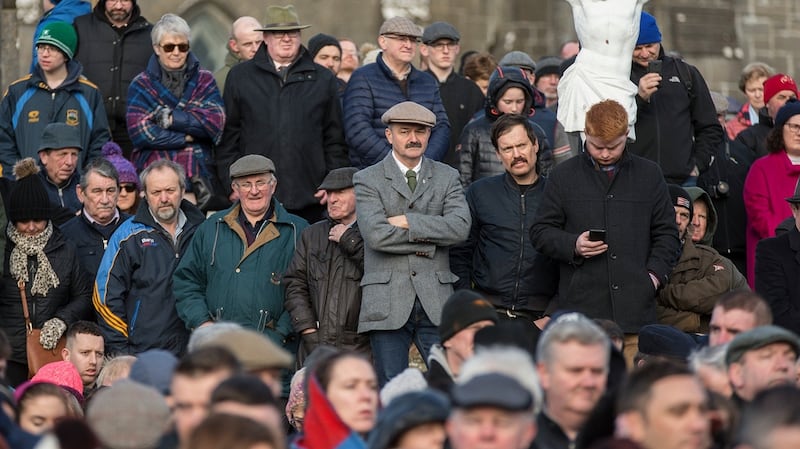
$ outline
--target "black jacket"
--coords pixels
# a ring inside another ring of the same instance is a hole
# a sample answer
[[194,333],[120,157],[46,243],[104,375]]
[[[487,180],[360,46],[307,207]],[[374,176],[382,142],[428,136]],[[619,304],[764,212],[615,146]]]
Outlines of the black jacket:
[[[450,125],[450,143],[448,151],[443,161],[457,170],[459,158],[456,150],[462,130],[471,119],[484,105],[485,98],[479,87],[472,81],[456,73],[452,72],[444,82],[439,82],[439,89],[441,100],[447,114]],[[426,71],[435,78],[435,74],[430,71]]]
[[152,26],[141,14],[139,6],[134,2],[132,13],[127,26],[120,29],[114,28],[106,16],[105,1],[98,1],[92,13],[76,18],[74,24],[78,37],[78,44],[74,56],[83,66],[83,74],[91,81],[96,84],[102,95],[109,124],[113,133],[118,126],[127,134],[126,119],[126,110],[128,86],[134,77],[144,70],[153,51],[150,33]]
[[735,142],[742,144],[751,152],[752,159],[757,159],[767,154],[766,141],[768,135],[773,127],[773,119],[766,114],[759,112],[759,123],[751,126],[745,129],[736,136]]
[[[547,182],[531,234],[531,240],[538,251],[560,262],[559,308],[585,313],[588,317],[614,320],[627,333],[637,333],[643,325],[656,322],[656,292],[648,271],[656,276],[661,286],[665,284],[677,260],[680,248],[674,208],[660,170],[654,163],[629,153],[627,148],[617,164],[616,173],[610,180],[607,173],[596,168],[592,159],[585,153],[556,166]],[[575,255],[575,244],[580,233],[591,229],[605,229],[609,249],[603,254],[586,259]]]
[[790,231],[777,237],[761,240],[756,247],[755,272],[755,291],[762,295],[770,306],[774,319],[774,324],[781,326],[796,333],[800,332],[800,232],[794,225]]
[[530,241],[530,233],[547,179],[542,178],[523,192],[510,175],[506,173],[481,179],[470,185],[466,197],[472,217],[472,223],[468,239],[450,250],[451,270],[460,277],[453,288],[458,289],[471,288],[481,292],[497,307],[532,312],[544,312],[557,287],[558,271],[557,264],[549,258],[538,253]]
[[[34,328],[41,328],[45,321],[57,316],[68,325],[91,317],[91,301],[92,279],[85,272],[77,261],[75,248],[55,226],[53,234],[43,250],[59,280],[59,286],[51,290],[46,297],[31,294],[32,275],[26,286],[29,314]],[[11,252],[15,245],[8,239],[4,259],[4,272],[2,286],[0,290],[0,327],[7,335],[12,348],[10,360],[27,365],[25,337],[25,324],[20,293],[16,282],[10,274],[9,260]],[[28,257],[28,273],[34,273],[38,265],[35,257]]]
[[[723,131],[717,120],[714,106],[707,86],[700,72],[693,66],[663,55],[663,48],[660,58],[663,62],[662,79],[659,89],[652,95],[648,103],[637,96],[637,119],[635,127],[636,141],[629,146],[629,150],[634,154],[647,158],[659,164],[667,181],[681,185],[686,180],[695,165],[703,172],[708,166],[713,154],[722,142]],[[638,86],[640,78],[647,73],[647,69],[633,62],[631,72],[631,81]],[[691,91],[687,88],[691,82]]]
[[290,313],[293,329],[299,333],[307,329],[317,328],[317,334],[313,336],[315,344],[321,344],[369,353],[369,337],[357,333],[361,299],[360,283],[363,274],[364,262],[363,240],[356,223],[344,232],[338,243],[328,240],[329,231],[336,223],[326,218],[314,224],[303,231],[292,260],[283,278],[285,286],[285,309]]
[[110,224],[106,226],[101,226],[90,223],[83,208],[79,215],[72,218],[59,227],[64,234],[69,236],[77,250],[77,256],[83,268],[94,278],[96,275],[106,247],[110,238],[113,233],[130,215],[120,212],[120,216]]
[[229,166],[240,157],[249,154],[259,154],[270,158],[275,164],[279,181],[275,197],[290,211],[318,205],[318,200],[313,196],[329,170],[350,165],[344,136],[337,80],[331,71],[314,63],[307,51],[301,47],[301,56],[285,70],[285,81],[278,73],[264,43],[258,50],[254,58],[236,65],[229,71],[224,90],[224,100],[227,117],[222,140],[216,154],[218,173],[223,185],[229,189]]

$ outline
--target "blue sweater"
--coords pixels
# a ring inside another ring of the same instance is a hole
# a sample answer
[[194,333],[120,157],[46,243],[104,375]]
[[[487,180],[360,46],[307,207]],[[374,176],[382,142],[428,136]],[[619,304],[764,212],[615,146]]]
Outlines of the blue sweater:
[[407,94],[403,92],[400,84],[383,60],[382,55],[378,55],[376,63],[367,65],[355,71],[351,77],[344,94],[343,103],[345,134],[351,161],[355,167],[364,168],[381,161],[392,148],[385,136],[386,125],[382,123],[381,116],[394,105],[404,101],[413,101],[431,110],[436,116],[436,123],[431,134],[425,156],[438,161],[444,159],[449,147],[450,125],[439,92],[438,81],[432,76],[413,67],[407,77]]

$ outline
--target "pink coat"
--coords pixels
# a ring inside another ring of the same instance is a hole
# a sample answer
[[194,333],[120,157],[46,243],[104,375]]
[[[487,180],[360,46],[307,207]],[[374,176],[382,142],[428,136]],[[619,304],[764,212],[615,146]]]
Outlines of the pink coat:
[[800,173],[800,165],[793,165],[785,152],[769,154],[755,161],[748,172],[744,187],[743,197],[747,214],[746,240],[747,262],[747,276],[749,285],[753,288],[755,277],[755,251],[757,243],[762,239],[775,236],[775,228],[784,220],[792,216],[790,206],[784,199],[793,195]]

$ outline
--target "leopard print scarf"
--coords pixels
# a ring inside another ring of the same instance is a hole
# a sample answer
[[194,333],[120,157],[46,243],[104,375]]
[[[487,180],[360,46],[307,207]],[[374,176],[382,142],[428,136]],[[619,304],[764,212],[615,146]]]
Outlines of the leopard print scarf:
[[13,224],[9,222],[7,233],[10,239],[15,245],[11,252],[10,259],[10,274],[18,281],[29,282],[28,261],[28,256],[36,256],[38,268],[36,271],[30,293],[34,295],[46,296],[50,289],[58,287],[60,282],[44,252],[44,247],[53,234],[53,223],[49,221],[44,231],[34,236],[27,236],[20,233]]

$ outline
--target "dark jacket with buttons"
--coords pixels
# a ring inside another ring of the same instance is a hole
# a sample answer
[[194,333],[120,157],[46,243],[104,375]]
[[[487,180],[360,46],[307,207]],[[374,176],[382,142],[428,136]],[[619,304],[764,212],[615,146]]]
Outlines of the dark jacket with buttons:
[[97,226],[90,223],[83,210],[80,211],[82,212],[59,227],[67,235],[77,248],[77,256],[84,269],[94,278],[96,275],[107,245],[110,238],[113,233],[130,215],[120,212],[120,216],[111,224],[105,227],[98,228]]
[[328,239],[330,229],[337,224],[328,218],[314,224],[303,232],[292,260],[284,276],[284,283],[286,287],[285,308],[290,313],[293,329],[299,333],[308,329],[318,329],[314,343],[365,352],[369,352],[369,336],[357,334],[361,297],[360,283],[363,274],[364,260],[363,240],[356,222],[343,233],[338,243]]
[[[555,167],[546,185],[531,234],[531,239],[536,249],[560,262],[559,307],[583,313],[591,318],[609,319],[617,322],[625,333],[638,333],[642,325],[656,323],[656,290],[648,272],[653,273],[663,287],[677,261],[680,249],[674,209],[660,169],[652,162],[631,154],[626,149],[617,164],[616,173],[611,179],[606,172],[596,168],[592,159],[584,153]],[[591,229],[605,229],[608,249],[605,253],[589,258],[575,255],[576,241],[580,233]]]

